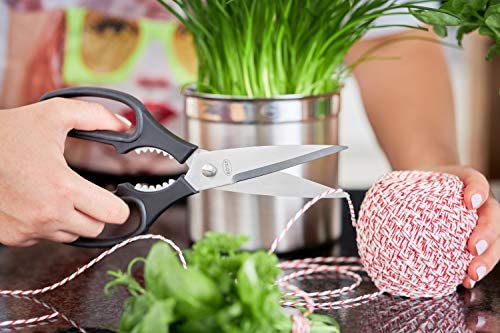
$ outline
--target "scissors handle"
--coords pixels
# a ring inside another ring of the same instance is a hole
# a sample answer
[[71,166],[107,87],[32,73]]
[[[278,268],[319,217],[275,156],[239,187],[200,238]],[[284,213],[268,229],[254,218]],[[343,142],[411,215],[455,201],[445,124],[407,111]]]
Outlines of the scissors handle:
[[110,247],[135,236],[146,233],[150,227],[161,214],[178,200],[199,192],[197,192],[185,179],[183,174],[172,184],[163,190],[151,192],[146,192],[138,190],[130,183],[123,183],[118,185],[114,193],[126,202],[130,208],[134,206],[139,213],[139,224],[132,232],[112,238],[86,238],[82,237],[69,244],[75,246],[91,248],[102,247]]
[[167,152],[171,155],[180,163],[184,163],[187,159],[198,147],[180,138],[168,130],[158,122],[138,99],[126,93],[110,89],[95,87],[71,87],[50,92],[41,97],[40,101],[56,97],[63,97],[67,98],[80,97],[96,97],[108,99],[120,102],[130,107],[135,114],[136,120],[136,130],[132,133],[122,133],[110,131],[87,131],[73,130],[69,132],[69,136],[87,140],[94,141],[114,146],[117,152],[121,154],[126,153],[136,148],[145,147],[155,147]]
[[[104,98],[120,102],[130,107],[136,115],[136,127],[134,133],[124,133],[109,131],[87,131],[73,130],[69,132],[70,136],[91,141],[94,141],[114,146],[117,152],[122,154],[141,147],[151,147],[158,148],[170,154],[180,163],[184,163],[187,159],[198,147],[176,136],[158,123],[141,102],[131,95],[115,90],[93,87],[73,87],[50,92],[40,98],[41,101],[56,97],[72,98],[77,97],[95,97]],[[175,202],[198,192],[185,180],[184,176],[180,176],[174,183],[161,190],[149,192],[139,190],[129,183],[120,184],[114,193],[128,204],[131,209],[139,213],[139,221],[137,227],[131,232],[111,238],[80,238],[69,244],[82,247],[109,247],[119,243],[131,237],[145,233],[158,217],[162,213]]]

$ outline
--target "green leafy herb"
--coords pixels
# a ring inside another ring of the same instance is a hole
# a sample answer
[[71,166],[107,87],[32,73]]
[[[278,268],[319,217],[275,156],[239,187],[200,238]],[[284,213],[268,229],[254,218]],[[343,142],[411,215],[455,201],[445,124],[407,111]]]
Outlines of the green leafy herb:
[[496,43],[490,49],[487,55],[487,59],[491,59],[496,55],[500,55],[500,0],[450,0],[443,3],[439,9],[439,11],[426,9],[417,9],[410,11],[413,15],[423,22],[434,26],[435,32],[442,37],[446,37],[448,32],[448,27],[454,26],[458,28],[456,37],[459,44],[461,46],[464,35],[473,31],[478,30],[479,34],[493,38]]
[[[283,310],[280,305],[282,294],[275,282],[277,277],[281,272],[277,267],[278,260],[276,256],[263,251],[247,252],[240,250],[247,237],[234,237],[227,234],[207,233],[206,237],[194,245],[192,250],[186,251],[187,269],[182,267],[172,249],[164,243],[158,243],[153,246],[147,258],[136,258],[130,263],[126,273],[113,271],[108,273],[115,278],[108,283],[105,289],[106,294],[119,285],[125,285],[132,296],[126,300],[119,326],[119,332],[146,333],[150,332],[209,333],[237,333],[290,333],[292,328],[292,320]],[[338,333],[339,328],[336,322],[327,316],[310,315],[312,333]],[[139,262],[144,262],[144,286],[140,285],[132,275],[133,267]]]

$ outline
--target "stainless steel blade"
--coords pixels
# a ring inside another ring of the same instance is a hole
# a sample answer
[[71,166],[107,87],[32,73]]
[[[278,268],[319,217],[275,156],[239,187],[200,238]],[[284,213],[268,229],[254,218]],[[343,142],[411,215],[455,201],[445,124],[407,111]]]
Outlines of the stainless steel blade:
[[227,185],[279,171],[323,157],[339,152],[348,148],[344,146],[320,145],[290,145],[286,146],[259,146],[211,151],[197,150],[188,161],[189,169],[186,175],[186,179],[196,190],[200,191],[206,189]]
[[[282,197],[313,198],[331,189],[331,188],[315,182],[283,172],[276,172],[274,173],[251,179],[216,188],[219,190],[258,195],[262,195]],[[347,195],[344,191],[340,192],[332,193],[324,198],[345,198]]]

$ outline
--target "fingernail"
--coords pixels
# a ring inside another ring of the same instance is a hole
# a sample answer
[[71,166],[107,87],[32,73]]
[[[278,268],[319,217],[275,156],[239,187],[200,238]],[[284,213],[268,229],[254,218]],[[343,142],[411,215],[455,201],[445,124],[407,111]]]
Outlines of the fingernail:
[[483,200],[481,194],[476,193],[471,196],[471,200],[472,208],[474,209],[478,209],[481,205]]
[[479,315],[478,315],[476,324],[476,328],[479,329],[484,328],[482,327],[486,324],[486,320],[483,316]]
[[[469,279],[470,283],[470,287],[471,289],[474,288],[476,281],[472,280],[473,279]],[[471,302],[473,302],[475,298],[474,293],[471,293]]]
[[132,124],[129,120],[121,115],[117,114],[115,114],[116,117],[125,124],[128,126],[126,127],[130,127]]
[[488,247],[488,243],[484,240],[480,240],[476,243],[476,247],[477,255],[479,256],[483,254],[487,249]]
[[487,270],[485,266],[483,265],[481,266],[479,266],[476,270],[477,276],[478,274],[478,278],[477,282],[478,281],[485,277]]

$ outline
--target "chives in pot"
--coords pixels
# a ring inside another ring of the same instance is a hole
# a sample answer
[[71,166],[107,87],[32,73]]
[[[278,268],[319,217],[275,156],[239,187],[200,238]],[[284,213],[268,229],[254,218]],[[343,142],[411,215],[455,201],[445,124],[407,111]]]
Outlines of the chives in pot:
[[[198,63],[197,83],[185,91],[185,107],[188,118],[188,138],[207,150],[254,145],[297,144],[338,144],[338,130],[339,92],[345,79],[353,71],[353,66],[346,66],[343,61],[349,49],[370,30],[388,26],[376,26],[376,19],[384,16],[412,14],[424,22],[434,25],[437,32],[444,34],[448,25],[460,25],[464,20],[458,7],[463,1],[449,1],[441,9],[427,8],[425,4],[437,1],[332,0],[160,0],[167,10],[177,17],[192,34]],[[262,197],[212,190],[190,199],[190,230],[194,240],[201,239],[205,231],[211,230],[247,234],[252,241],[249,245],[251,249],[266,247],[288,219],[305,202],[300,199]],[[338,211],[331,200],[326,200],[306,213],[304,223],[299,223],[278,250],[285,251],[317,246],[338,237],[340,228]],[[332,157],[293,169],[294,173],[332,187],[336,187],[337,169],[337,157]],[[421,27],[410,27],[427,30]]]

